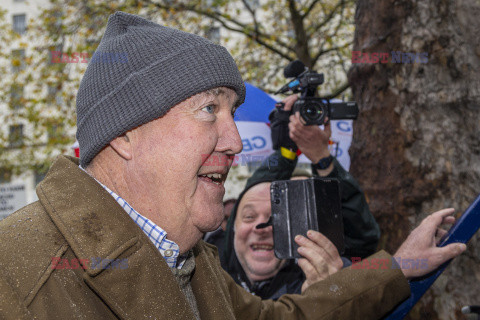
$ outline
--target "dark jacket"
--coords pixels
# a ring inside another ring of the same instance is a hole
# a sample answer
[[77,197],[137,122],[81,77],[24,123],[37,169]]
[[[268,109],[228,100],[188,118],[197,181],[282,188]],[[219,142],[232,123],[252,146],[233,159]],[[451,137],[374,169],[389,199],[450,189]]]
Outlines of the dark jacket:
[[[334,160],[334,169],[328,177],[338,179],[340,183],[343,220],[345,232],[345,257],[365,257],[375,252],[380,234],[379,228],[367,205],[363,194],[354,178],[342,168],[338,161]],[[292,259],[284,267],[274,278],[258,283],[250,283],[233,250],[222,249],[224,253],[221,257],[222,267],[227,270],[234,280],[250,292],[264,298],[278,299],[282,294],[289,293],[301,293],[301,287],[305,278],[302,271]],[[290,160],[281,156],[280,152],[276,151],[268,158],[261,165],[248,180],[245,188],[240,195],[232,211],[227,227],[225,248],[233,248],[233,227],[239,203],[243,196],[250,188],[259,183],[290,179],[298,160]]]
[[[166,319],[170,320],[185,319],[191,320],[194,316],[171,271],[155,246],[115,200],[92,178],[80,169],[73,158],[59,157],[37,189],[39,201],[21,209],[0,222],[0,319]],[[243,319],[378,319],[409,295],[409,287],[400,269],[372,270],[357,270],[345,269],[324,281],[313,284],[304,295],[284,295],[276,302],[269,300],[264,301],[240,288],[220,266],[216,248],[201,241],[193,249],[196,266],[191,282],[201,318],[210,320]],[[86,269],[78,268],[53,269],[50,262],[55,257],[69,260],[100,258],[127,260],[127,268],[93,268],[89,263]],[[375,258],[391,259],[389,255],[381,252]]]

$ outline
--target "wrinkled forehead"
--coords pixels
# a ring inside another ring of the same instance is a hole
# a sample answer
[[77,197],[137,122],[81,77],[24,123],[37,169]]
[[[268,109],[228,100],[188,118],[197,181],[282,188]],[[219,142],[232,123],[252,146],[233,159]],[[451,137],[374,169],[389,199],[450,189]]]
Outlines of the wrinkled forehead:
[[195,105],[204,103],[209,100],[221,97],[227,99],[229,105],[235,108],[237,108],[240,102],[237,93],[232,89],[225,87],[216,87],[218,88],[213,88],[202,92],[193,96],[185,101],[191,105]]
[[270,187],[271,183],[266,182],[255,185],[251,188],[245,193],[240,201],[238,209],[240,214],[243,209],[250,208],[255,209],[268,208],[270,204]]

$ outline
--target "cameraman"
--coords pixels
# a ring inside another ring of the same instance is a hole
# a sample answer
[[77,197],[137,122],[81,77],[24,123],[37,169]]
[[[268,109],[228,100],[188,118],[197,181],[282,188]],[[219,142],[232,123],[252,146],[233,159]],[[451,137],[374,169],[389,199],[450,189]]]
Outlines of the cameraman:
[[340,184],[343,220],[345,235],[345,251],[344,256],[348,258],[355,257],[367,257],[375,252],[380,236],[380,230],[373,216],[370,211],[364,195],[357,181],[340,164],[337,160],[330,155],[328,144],[331,134],[330,123],[326,124],[323,130],[317,126],[303,126],[303,120],[298,113],[290,115],[291,109],[298,98],[295,94],[283,99],[284,107],[272,113],[270,117],[272,132],[272,144],[277,151],[269,157],[247,182],[247,186],[255,181],[264,180],[289,180],[297,162],[296,152],[299,148],[312,163],[312,174],[322,177],[338,178]]
[[[316,125],[310,126],[305,126],[298,112],[294,115],[289,115],[288,130],[284,130],[285,126],[285,114],[289,114],[295,102],[299,98],[295,95],[291,95],[284,100],[284,109],[277,112],[275,119],[271,119],[272,124],[272,140],[275,149],[280,149],[283,157],[289,153],[287,149],[295,151],[299,148],[312,163],[312,173],[321,177],[337,178],[340,183],[345,240],[345,251],[344,256],[348,258],[355,257],[366,257],[374,253],[377,247],[380,236],[380,231],[379,227],[370,211],[363,192],[358,183],[340,164],[330,153],[328,149],[328,144],[331,134],[331,126],[329,121],[324,127],[324,131]],[[270,167],[263,174],[278,180],[276,176],[278,170],[293,171],[296,164],[296,156],[289,162],[280,160],[277,169]],[[291,158],[294,152],[290,152]]]
[[[316,266],[306,264],[306,259],[300,259],[298,265],[292,260],[278,260],[273,253],[273,240],[272,227],[257,230],[255,226],[268,220],[271,214],[270,197],[270,181],[290,179],[297,162],[296,151],[297,145],[312,162],[314,175],[334,177],[340,180],[343,219],[345,230],[345,257],[365,257],[373,253],[376,248],[380,233],[379,228],[369,210],[362,192],[353,177],[344,170],[338,162],[331,157],[327,146],[331,133],[329,123],[323,130],[316,126],[304,126],[298,114],[290,116],[290,111],[298,96],[291,95],[285,99],[283,108],[271,117],[272,139],[275,149],[279,149],[267,159],[248,181],[233,210],[227,228],[227,238],[222,265],[238,284],[242,285],[246,290],[263,298],[277,299],[284,293],[301,293],[306,286],[305,281],[311,278],[323,279],[339,270],[343,265],[340,259],[318,261]],[[312,253],[320,249],[312,245]]]

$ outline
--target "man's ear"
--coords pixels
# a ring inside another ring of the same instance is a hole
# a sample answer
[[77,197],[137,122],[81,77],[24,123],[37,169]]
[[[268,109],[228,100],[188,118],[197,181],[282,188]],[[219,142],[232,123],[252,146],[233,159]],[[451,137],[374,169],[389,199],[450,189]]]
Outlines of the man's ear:
[[110,145],[113,149],[118,155],[126,160],[131,160],[133,155],[132,150],[132,145],[128,136],[128,133],[126,133],[116,138],[110,142]]

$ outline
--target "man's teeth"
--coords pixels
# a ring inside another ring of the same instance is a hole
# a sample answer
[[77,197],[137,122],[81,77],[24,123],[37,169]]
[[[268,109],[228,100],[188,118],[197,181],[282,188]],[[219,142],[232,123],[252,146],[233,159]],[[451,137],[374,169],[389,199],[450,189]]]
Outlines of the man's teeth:
[[215,173],[211,174],[207,174],[206,176],[210,178],[217,179],[221,179],[222,175],[218,173]]
[[210,181],[216,184],[219,185],[221,184],[222,177],[222,174],[217,173],[213,173],[211,174],[199,175],[202,177],[206,177],[212,180]]
[[272,250],[273,248],[273,246],[271,245],[252,245],[252,249],[255,250]]

